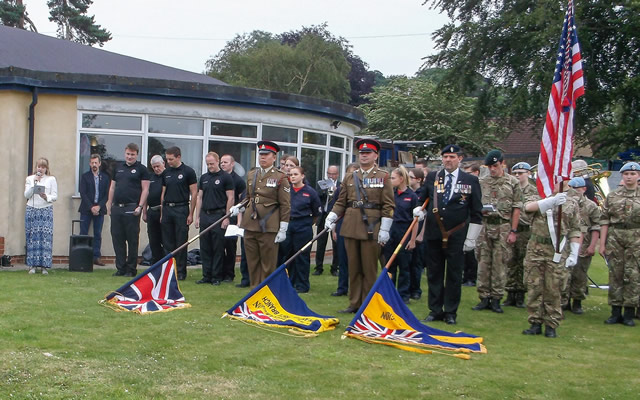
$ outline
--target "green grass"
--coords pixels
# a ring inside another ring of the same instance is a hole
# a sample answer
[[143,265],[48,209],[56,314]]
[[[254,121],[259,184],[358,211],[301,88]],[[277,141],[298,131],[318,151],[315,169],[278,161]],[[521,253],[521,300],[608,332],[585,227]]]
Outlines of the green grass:
[[[97,304],[104,294],[120,286],[125,280],[111,276],[112,270],[98,270],[92,273],[75,273],[55,269],[49,276],[29,275],[25,272],[0,271],[0,399],[80,398],[167,399],[211,398],[216,399],[347,399],[356,397],[394,399],[436,398],[441,399],[636,399],[640,385],[640,327],[608,326],[602,324],[609,314],[605,291],[593,289],[584,304],[585,314],[579,317],[569,313],[559,328],[557,339],[523,336],[520,331],[528,326],[525,310],[506,307],[502,316],[488,311],[474,312],[469,309],[477,302],[475,288],[464,288],[456,329],[483,336],[488,354],[473,354],[469,361],[438,355],[421,355],[350,339],[341,340],[341,334],[351,317],[342,318],[339,328],[312,338],[297,338],[271,332],[219,317],[247,292],[226,283],[219,287],[195,285],[201,270],[190,268],[188,279],[180,287],[193,308],[145,316],[113,311]],[[326,275],[311,278],[312,290],[302,297],[315,312],[331,315],[348,304],[345,298],[328,296],[336,287],[337,278]],[[607,283],[606,271],[601,259],[595,258],[589,275],[600,283]],[[409,305],[417,317],[422,319],[427,313],[425,290],[423,299]],[[448,330],[448,326],[438,321],[432,326]]]

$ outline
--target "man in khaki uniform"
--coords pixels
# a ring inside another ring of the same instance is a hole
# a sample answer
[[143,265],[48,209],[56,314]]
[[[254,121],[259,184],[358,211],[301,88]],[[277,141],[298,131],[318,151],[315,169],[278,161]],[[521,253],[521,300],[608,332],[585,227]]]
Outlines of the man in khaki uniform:
[[339,196],[331,211],[326,218],[325,227],[333,230],[339,215],[344,215],[340,234],[344,237],[349,269],[349,306],[339,312],[346,313],[355,313],[362,304],[376,280],[378,261],[381,248],[389,239],[389,231],[391,227],[395,203],[393,189],[387,172],[378,168],[375,163],[377,159],[380,145],[377,141],[370,139],[361,139],[355,143],[359,153],[360,168],[353,173],[346,175],[342,183]]
[[280,150],[278,145],[269,141],[261,141],[257,143],[259,151],[259,167],[251,169],[247,176],[247,191],[246,195],[249,201],[245,209],[236,205],[230,209],[232,217],[245,210],[240,226],[244,229],[244,242],[251,287],[255,287],[267,278],[277,267],[278,246],[276,244],[285,240],[290,216],[290,184],[285,174],[274,166],[277,154]]
[[472,310],[481,310],[489,308],[496,313],[503,313],[500,303],[506,283],[506,275],[507,267],[512,255],[512,247],[517,237],[517,229],[523,200],[519,180],[505,172],[502,152],[493,149],[486,155],[485,164],[489,169],[490,175],[480,179],[483,209],[483,229],[480,235],[478,246],[479,257],[478,264],[477,291],[481,301]]

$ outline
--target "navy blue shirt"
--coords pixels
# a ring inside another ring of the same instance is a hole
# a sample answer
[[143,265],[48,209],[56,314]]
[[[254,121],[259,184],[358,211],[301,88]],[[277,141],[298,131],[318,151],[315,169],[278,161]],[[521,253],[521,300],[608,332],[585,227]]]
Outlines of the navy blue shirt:
[[138,203],[142,192],[142,188],[141,181],[150,179],[150,174],[147,168],[138,161],[133,164],[128,166],[125,161],[117,165],[116,165],[113,179],[116,183],[113,202],[117,204],[121,204]]
[[190,198],[190,185],[197,184],[197,179],[195,171],[190,167],[183,163],[179,167],[175,168],[171,167],[166,168],[163,174],[163,186],[167,188],[165,190],[164,201],[166,203],[188,203]]
[[305,185],[296,192],[295,188],[291,187],[291,205],[290,218],[293,219],[305,217],[309,217],[310,218],[319,216],[322,212],[322,206],[318,195],[316,191],[308,185]]
[[410,224],[413,219],[413,210],[418,204],[418,196],[409,188],[408,188],[400,194],[397,188],[394,189],[395,208],[393,219],[394,224]]

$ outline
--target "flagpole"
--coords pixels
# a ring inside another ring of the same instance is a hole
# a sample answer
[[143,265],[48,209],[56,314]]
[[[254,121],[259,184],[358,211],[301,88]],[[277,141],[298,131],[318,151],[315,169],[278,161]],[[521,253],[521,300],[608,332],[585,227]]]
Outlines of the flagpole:
[[[556,231],[556,253],[560,253],[561,230],[562,212],[562,205],[559,205],[558,208],[557,228]],[[558,194],[563,193],[564,189],[564,182],[562,179],[559,184],[560,186],[558,193]]]
[[[322,231],[318,232],[312,239],[293,255],[282,264],[287,265],[291,262],[302,253],[308,249],[313,243],[314,242],[321,237],[321,236],[329,231],[329,229],[325,227]],[[334,256],[336,256],[336,253],[335,253],[337,249],[334,249]],[[341,215],[336,222],[342,218],[342,216]]]
[[[402,249],[404,243],[410,234],[418,220],[418,217],[414,217],[414,218],[409,227],[403,236],[390,258],[385,265],[384,268],[388,270],[392,264],[399,253]],[[429,198],[427,198],[421,208],[424,211],[429,202]],[[425,218],[426,220],[426,215]]]

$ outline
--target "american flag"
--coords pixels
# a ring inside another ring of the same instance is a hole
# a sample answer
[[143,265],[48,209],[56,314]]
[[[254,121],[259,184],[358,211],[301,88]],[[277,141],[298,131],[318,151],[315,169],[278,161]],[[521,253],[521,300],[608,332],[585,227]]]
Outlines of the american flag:
[[538,164],[537,187],[539,193],[542,198],[552,195],[555,183],[570,178],[571,170],[571,161],[573,154],[573,119],[577,99],[584,94],[584,82],[580,49],[574,17],[574,7],[573,0],[569,0],[560,41],[554,77],[549,99],[545,125],[543,130],[540,153]]

